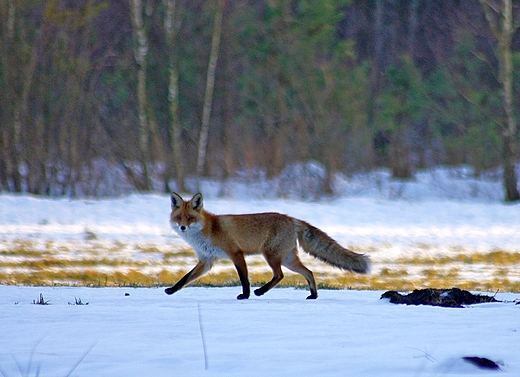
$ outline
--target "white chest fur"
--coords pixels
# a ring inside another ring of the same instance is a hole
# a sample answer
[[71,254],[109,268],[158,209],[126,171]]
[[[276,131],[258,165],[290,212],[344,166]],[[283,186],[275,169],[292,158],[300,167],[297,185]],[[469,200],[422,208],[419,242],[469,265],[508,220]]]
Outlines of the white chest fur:
[[228,258],[227,254],[219,247],[213,245],[210,238],[204,236],[201,232],[197,227],[189,227],[184,231],[174,228],[178,235],[186,241],[195,251],[197,255],[200,260],[215,259],[224,258]]

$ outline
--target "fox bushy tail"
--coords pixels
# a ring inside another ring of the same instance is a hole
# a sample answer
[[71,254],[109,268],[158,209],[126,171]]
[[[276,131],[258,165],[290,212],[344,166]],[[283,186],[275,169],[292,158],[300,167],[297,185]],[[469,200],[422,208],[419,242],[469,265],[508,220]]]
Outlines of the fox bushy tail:
[[295,225],[297,230],[298,241],[303,250],[316,258],[341,269],[365,274],[369,272],[371,267],[370,259],[365,255],[356,253],[341,246],[334,240],[324,232],[317,228],[303,221],[298,220]]

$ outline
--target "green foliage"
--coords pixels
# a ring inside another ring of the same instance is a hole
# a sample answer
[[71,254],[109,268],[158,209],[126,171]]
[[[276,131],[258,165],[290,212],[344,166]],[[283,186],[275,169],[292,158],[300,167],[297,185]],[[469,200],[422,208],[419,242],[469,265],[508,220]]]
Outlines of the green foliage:
[[385,125],[386,129],[392,132],[413,122],[418,122],[423,120],[427,114],[426,110],[428,106],[421,75],[410,56],[404,55],[397,64],[389,66],[386,73],[387,77],[387,87],[380,97],[380,114],[381,124]]
[[104,72],[100,77],[100,82],[102,90],[105,92],[105,106],[113,111],[119,111],[123,109],[130,99],[132,94],[132,89],[130,85],[134,82],[128,82],[128,77],[131,73],[130,68],[119,67],[119,69],[114,72]]
[[499,165],[501,140],[500,127],[493,121],[502,111],[500,103],[500,93],[496,82],[491,76],[490,67],[483,61],[475,56],[476,47],[474,39],[469,35],[465,34],[456,46],[453,57],[443,66],[438,67],[428,80],[428,93],[432,101],[433,115],[435,131],[445,145],[449,163],[455,164],[466,163],[472,164],[477,172]]
[[345,149],[345,138],[352,127],[362,127],[364,93],[363,88],[366,84],[366,70],[363,66],[355,67],[355,48],[352,41],[338,39],[335,34],[342,15],[341,9],[348,2],[334,1],[325,3],[312,1],[300,1],[293,4],[285,2],[270,3],[261,15],[263,21],[256,29],[249,26],[243,28],[242,40],[248,45],[244,49],[248,69],[239,78],[240,97],[246,98],[242,114],[244,124],[260,124],[263,129],[253,135],[270,143],[273,139],[282,144],[286,152],[282,155],[285,163],[311,159],[317,160],[329,167],[333,158],[335,165],[342,166]]
[[[226,2],[210,124],[207,173],[222,179],[243,168],[275,175],[294,162],[316,160],[326,167],[329,179],[336,170],[349,171],[392,165],[410,176],[418,165],[417,156],[431,155],[429,164],[474,164],[476,172],[502,165],[500,125],[505,119],[497,76],[497,62],[492,35],[475,31],[489,27],[484,17],[472,17],[482,12],[480,3],[448,5],[422,1],[419,9],[410,2],[401,2],[394,7],[375,2],[292,0],[290,1]],[[128,3],[110,0],[74,2],[26,0],[0,3],[0,44],[4,52],[0,58],[0,131],[0,190],[25,190],[39,194],[71,194],[80,183],[96,195],[104,184],[90,182],[94,176],[109,181],[111,172],[99,173],[90,170],[100,159],[122,165],[129,182],[139,188],[138,162],[148,152],[151,165],[162,167],[156,181],[166,182],[173,176],[169,92],[169,67],[173,58],[178,71],[179,120],[181,124],[182,163],[187,173],[194,169],[216,2],[194,1],[176,2],[177,37],[173,47],[166,42],[164,23],[165,6],[164,2],[143,2],[143,20],[148,42],[146,95],[146,114],[155,128],[141,135],[138,131],[137,80],[138,71],[133,52],[132,23]],[[378,151],[374,139],[379,133],[391,140]],[[520,91],[520,70],[514,69],[515,99]],[[149,139],[150,151],[140,151],[143,135]],[[520,65],[520,52],[513,51],[513,67]],[[516,118],[520,119],[520,106],[515,106]],[[472,24],[458,22],[471,17]],[[15,13],[8,9],[14,3]]]

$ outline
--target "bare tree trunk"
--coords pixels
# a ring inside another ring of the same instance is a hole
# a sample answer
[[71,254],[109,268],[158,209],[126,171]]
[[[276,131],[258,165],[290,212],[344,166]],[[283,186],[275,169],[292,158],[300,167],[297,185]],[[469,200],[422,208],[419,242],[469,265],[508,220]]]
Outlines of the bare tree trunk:
[[411,0],[410,7],[408,25],[409,23],[408,42],[408,52],[411,57],[415,56],[416,44],[416,39],[417,39],[416,35],[419,25],[418,14],[419,0]]
[[[392,178],[401,179],[409,179],[413,177],[412,167],[410,163],[410,152],[407,139],[405,123],[402,124],[391,134],[390,138],[389,157],[389,161],[392,173]],[[402,118],[401,116],[397,116],[399,122]]]
[[377,0],[375,6],[376,6],[375,13],[375,17],[373,34],[374,42],[374,59],[375,69],[374,80],[376,85],[380,84],[380,76],[379,74],[382,69],[384,65],[383,57],[384,53],[384,23],[383,19],[385,11],[385,5],[383,0]]
[[[29,149],[24,149],[22,136],[24,135],[22,127],[28,116],[29,99],[34,82],[34,78],[39,62],[40,47],[43,49],[47,26],[47,16],[43,17],[42,24],[31,47],[29,43],[22,47],[15,45],[15,34],[17,31],[15,27],[17,10],[16,8],[17,2],[13,0],[9,0],[8,4],[7,21],[7,39],[6,52],[2,57],[6,59],[5,65],[10,68],[5,72],[12,77],[12,72],[18,71],[17,77],[11,80],[11,84],[7,86],[6,90],[12,90],[10,96],[12,103],[12,117],[10,120],[11,125],[4,135],[8,138],[4,144],[6,157],[7,157],[5,166],[7,175],[10,182],[10,187],[13,191],[20,192],[23,190],[22,176],[20,173],[20,166],[24,158],[38,160],[38,164],[44,166],[45,157],[41,153],[40,155],[32,153],[30,149],[34,148],[33,143],[27,143]],[[28,51],[29,58],[28,63],[18,67],[21,61],[15,57],[23,53],[20,50]],[[20,92],[16,86],[21,87]]]
[[[370,129],[377,130],[377,99],[383,86],[384,54],[384,38],[386,34],[384,31],[384,24],[383,20],[385,4],[382,0],[375,1],[374,20],[372,24],[373,51],[372,51],[370,75],[369,91],[367,111],[367,122]],[[382,154],[374,148],[373,153],[374,158],[373,163],[377,166],[388,166],[388,157],[387,153]],[[373,137],[374,141],[378,134],[385,131],[375,131]]]
[[[9,98],[14,100],[13,107],[12,130],[6,130],[5,135],[5,170],[5,175],[10,184],[10,188],[16,192],[21,192],[22,188],[21,175],[19,171],[22,150],[21,139],[21,115],[23,110],[27,108],[28,91],[32,82],[33,75],[36,65],[37,58],[36,49],[37,44],[35,43],[31,57],[31,61],[24,78],[21,97],[16,96],[16,88],[7,86],[6,90],[11,91]],[[16,66],[16,60],[14,59],[15,51],[20,46],[15,46],[15,32],[16,6],[14,0],[9,0],[8,4],[7,19],[7,35],[5,47],[6,51],[3,55],[5,67],[12,67],[8,70],[13,70],[20,69]],[[6,71],[6,75],[11,73]]]
[[218,57],[220,41],[222,29],[222,21],[225,4],[225,0],[219,0],[218,8],[215,15],[211,48],[207,74],[206,88],[203,108],[202,121],[199,139],[198,150],[197,167],[196,174],[197,172],[198,185],[200,182],[200,178],[203,174],[207,149],[207,145],[209,130],[209,123],[213,98],[213,94],[215,79],[215,74]]
[[520,200],[520,194],[517,187],[517,180],[515,167],[517,147],[515,141],[517,127],[514,115],[513,94],[513,75],[512,52],[511,44],[514,31],[512,12],[512,0],[503,0],[503,37],[499,46],[499,63],[500,70],[499,75],[503,88],[503,104],[506,115],[506,119],[507,123],[503,131],[504,145],[504,183],[506,191],[506,201],[515,201]]
[[177,35],[181,25],[181,20],[176,0],[164,0],[166,11],[164,25],[167,43],[169,59],[169,80],[168,95],[170,118],[170,146],[173,152],[173,165],[175,170],[177,185],[177,190],[182,192],[186,191],[184,169],[182,155],[182,126],[180,122],[179,109],[179,86],[178,55],[176,49]]
[[146,111],[147,107],[146,79],[148,44],[146,33],[143,22],[142,15],[142,5],[141,0],[130,0],[132,22],[135,41],[134,52],[134,56],[138,66],[138,81],[137,86],[138,108],[138,113],[140,130],[139,135],[139,146],[141,155],[142,173],[142,185],[139,189],[146,190],[150,190],[151,186],[150,178],[148,169],[149,157],[149,131],[148,120]]
[[[515,168],[517,149],[515,139],[517,127],[514,115],[513,94],[513,78],[512,39],[515,29],[513,18],[513,11],[512,0],[501,0],[500,6],[495,6],[488,0],[480,0],[482,6],[494,37],[498,43],[498,80],[502,87],[502,104],[506,117],[506,123],[502,123],[503,151],[503,180],[506,193],[505,200],[509,202],[520,200],[520,194],[518,190],[516,173]],[[496,21],[493,12],[497,13],[498,21]]]

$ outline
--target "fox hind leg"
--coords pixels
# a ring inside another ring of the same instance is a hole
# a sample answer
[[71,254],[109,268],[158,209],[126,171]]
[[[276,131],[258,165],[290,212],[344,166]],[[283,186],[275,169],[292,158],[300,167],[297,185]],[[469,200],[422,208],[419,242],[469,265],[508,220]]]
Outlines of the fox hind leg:
[[284,277],[281,267],[281,262],[278,260],[271,260],[266,258],[268,263],[273,271],[273,278],[267,283],[254,291],[256,296],[260,296],[264,294],[279,283]]
[[297,273],[303,276],[307,281],[309,285],[310,294],[306,299],[316,299],[318,296],[317,292],[317,288],[314,276],[312,271],[305,267],[299,258],[297,253],[297,249],[295,249],[288,254],[283,261],[283,265],[292,271]]

